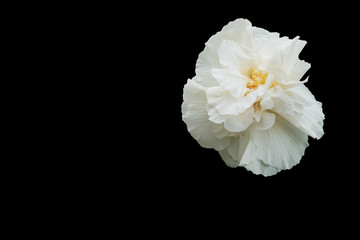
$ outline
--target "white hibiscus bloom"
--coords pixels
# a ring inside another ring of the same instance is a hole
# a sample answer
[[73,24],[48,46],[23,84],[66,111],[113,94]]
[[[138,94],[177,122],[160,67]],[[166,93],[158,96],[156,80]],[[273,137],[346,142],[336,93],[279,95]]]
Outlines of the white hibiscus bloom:
[[249,21],[244,19],[237,19],[226,26],[208,40],[196,63],[196,76],[188,81],[184,88],[182,111],[182,116],[191,135],[205,148],[213,148],[219,152],[222,158],[228,166],[233,167],[242,166],[256,174],[267,176],[273,175],[284,169],[289,169],[298,164],[308,144],[308,135],[318,139],[322,137],[324,115],[322,111],[322,104],[318,102],[304,84],[307,80],[299,81],[310,67],[310,64],[297,58],[306,43],[297,37],[293,39],[286,37],[279,37],[279,33],[271,33],[261,28],[253,27]]

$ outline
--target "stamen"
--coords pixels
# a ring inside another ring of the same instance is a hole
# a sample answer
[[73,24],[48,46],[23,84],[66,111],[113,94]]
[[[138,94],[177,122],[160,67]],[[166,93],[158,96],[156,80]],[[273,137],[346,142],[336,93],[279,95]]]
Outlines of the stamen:
[[[249,90],[247,93],[247,94],[253,90],[257,89],[259,86],[265,84],[266,80],[268,76],[268,73],[264,74],[262,70],[257,70],[253,71],[248,82],[246,86]],[[277,85],[278,85],[278,83],[274,81],[270,87],[271,88]]]

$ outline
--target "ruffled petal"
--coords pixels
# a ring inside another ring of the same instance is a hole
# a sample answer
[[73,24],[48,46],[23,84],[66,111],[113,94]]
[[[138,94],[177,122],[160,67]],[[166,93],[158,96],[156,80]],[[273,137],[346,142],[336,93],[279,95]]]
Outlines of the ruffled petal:
[[213,76],[219,83],[224,89],[229,90],[234,97],[239,97],[244,95],[247,90],[246,88],[246,84],[249,78],[243,75],[239,72],[234,70],[224,69],[212,69],[212,74]]
[[226,137],[220,139],[216,137],[213,131],[215,124],[208,119],[208,114],[206,110],[206,105],[207,101],[205,91],[203,87],[192,80],[188,80],[187,84],[184,87],[184,93],[183,95],[184,101],[182,105],[182,114],[183,120],[186,124],[189,132],[199,143],[202,147],[209,148],[214,148],[215,150],[219,150],[223,149],[230,143],[230,139]]
[[287,41],[286,47],[282,49],[277,51],[267,63],[267,68],[272,69],[281,69],[287,74],[289,74],[292,70],[294,66],[298,59],[299,54],[306,44],[306,42],[307,41],[299,40],[299,36],[295,38]]
[[264,163],[264,162],[257,158],[256,153],[257,146],[256,145],[251,137],[249,137],[249,140],[244,142],[242,148],[239,147],[239,156],[241,160],[239,165],[244,167],[249,171],[251,171],[256,174],[261,174],[265,176],[270,176],[274,175],[280,171],[281,170],[277,168]]
[[287,94],[293,99],[300,103],[305,105],[306,104],[312,103],[315,101],[316,101],[314,96],[306,86],[302,84],[302,85],[297,86],[286,90]]
[[258,175],[260,174],[266,177],[275,175],[276,174],[282,170],[266,164],[263,161],[259,160],[256,159],[256,160],[250,162],[249,164],[243,166],[247,169],[247,170],[253,172],[253,173]]
[[255,125],[256,129],[261,130],[266,130],[270,128],[274,125],[275,121],[275,114],[267,112],[268,111],[263,111],[262,113],[261,120]]
[[214,135],[218,138],[221,138],[219,139],[226,137],[237,137],[235,138],[239,137],[239,133],[230,132],[224,128],[224,124],[222,123],[220,124],[215,124],[213,128]]
[[224,89],[220,86],[208,88],[206,92],[208,103],[208,108],[215,108],[218,114],[225,115],[237,115],[244,112],[253,105],[253,104],[258,98],[257,92],[253,92],[244,97],[236,98],[232,95],[231,95],[229,91]]
[[299,40],[299,37],[297,37],[292,40],[290,46],[287,48],[282,52],[284,61],[283,60],[282,69],[288,73],[290,73],[298,59],[298,57],[300,53],[305,46],[307,42],[302,40]]
[[234,98],[229,96],[229,95],[224,96],[216,107],[221,114],[230,115],[236,115],[244,112],[249,108],[256,102],[258,97],[256,93],[254,92],[249,94],[245,97],[240,98],[242,99],[234,99]]
[[278,33],[269,33],[265,34],[260,34],[254,35],[253,40],[253,47],[255,55],[260,63],[262,68],[265,69],[281,66],[282,60],[278,55],[280,51],[282,51],[288,47],[291,43],[289,39],[285,37],[280,38]]
[[220,114],[218,110],[210,104],[208,104],[207,103],[206,108],[209,118],[209,120],[213,122],[218,124],[223,123],[226,119],[226,117],[224,115]]
[[303,106],[302,104],[296,101],[290,96],[287,93],[284,89],[278,86],[274,86],[271,92],[272,98],[274,102],[274,111],[280,114],[286,114],[291,116],[295,116],[297,113],[301,113]]
[[249,140],[250,138],[249,131],[247,131],[233,138],[230,144],[224,149],[222,151],[220,154],[223,158],[225,162],[228,166],[235,167],[239,166],[240,162],[241,161],[242,161],[243,156],[248,146]]
[[241,74],[245,76],[248,75],[249,70],[254,66],[253,59],[251,55],[251,50],[233,41],[229,40],[224,40],[221,44],[220,48],[218,50],[219,60],[221,64],[227,68],[235,70],[238,70]]
[[266,89],[271,88],[269,87],[273,84],[275,77],[273,73],[269,73],[267,79],[266,77],[265,87]]
[[274,106],[274,102],[271,98],[271,96],[267,93],[265,94],[264,94],[260,103],[261,106],[263,110],[265,110],[272,109]]
[[237,19],[223,27],[223,29],[212,36],[210,38],[205,44],[204,50],[200,53],[196,63],[196,68],[195,70],[196,74],[199,78],[195,79],[199,84],[206,87],[211,87],[219,85],[211,74],[211,68],[220,68],[221,66],[219,59],[218,51],[223,41],[227,39],[233,41],[237,42],[245,46],[250,46],[252,34],[251,24],[248,20],[244,19]]
[[222,36],[226,39],[234,41],[240,43],[245,46],[251,46],[252,40],[252,25],[250,21],[246,19],[242,19],[240,18],[228,23],[228,24],[224,26],[221,32],[222,32]]
[[232,158],[228,152],[227,149],[222,149],[224,150],[220,150],[219,153],[221,157],[227,166],[234,168],[235,168],[239,166],[239,161]]
[[[227,114],[232,114],[234,115],[242,111],[242,112],[246,110],[242,106],[242,104],[237,101],[237,98],[233,97],[229,92],[229,91],[220,86],[216,86],[218,87],[212,87],[207,89],[206,94],[208,103],[207,107],[209,112],[210,110],[212,114],[224,115]],[[212,110],[213,107],[215,111]]]
[[324,135],[323,126],[323,122],[325,117],[322,110],[322,103],[318,102],[306,86],[301,85],[287,90],[287,94],[295,101],[303,105],[301,114],[294,116],[283,114],[284,117],[296,127],[300,128],[303,132],[309,135],[314,138],[319,139]]
[[268,69],[267,71],[271,72],[272,76],[273,74],[274,79],[283,89],[287,89],[295,87],[302,85],[308,81],[308,78],[302,81],[300,81],[300,78],[296,78],[291,74],[289,74],[282,70],[278,68],[274,68],[272,69]]
[[255,154],[257,146],[254,143],[250,136],[249,131],[246,131],[245,133],[236,138],[233,138],[230,144],[224,149],[218,152],[226,164],[227,166],[235,168],[236,167],[241,166],[245,167],[248,171],[251,171],[256,174],[261,174],[265,176],[270,176],[274,175],[280,171],[281,169],[266,164],[261,160],[257,158]]
[[310,68],[311,66],[311,64],[306,62],[302,60],[297,60],[289,75],[289,79],[291,79],[291,81],[299,81]]
[[217,52],[223,40],[222,33],[217,33],[210,38],[205,44],[204,50],[200,53],[198,58],[196,62],[196,66],[195,71],[198,78],[194,79],[202,86],[209,87],[218,86],[218,82],[214,78],[211,73],[211,68],[219,68],[222,66],[219,62],[219,57]]
[[301,117],[298,123],[299,123],[299,128],[305,132],[307,134],[314,138],[319,139],[323,136],[324,133],[323,128],[324,115],[322,111],[322,103],[318,102],[316,102],[311,105],[304,107],[302,116]]
[[316,139],[320,139],[323,135],[324,133],[323,129],[324,121],[324,115],[322,111],[322,103],[316,101],[312,104],[304,106],[302,111],[303,112],[295,115],[282,114],[282,115],[285,119],[308,135]]
[[299,129],[295,127],[285,119],[278,115],[276,115],[276,120],[274,124],[270,129],[263,131],[253,128],[251,135],[255,145],[256,145],[256,158],[263,161],[265,164],[281,169],[289,169],[298,164],[301,158],[304,154],[304,152],[308,144],[307,140],[308,138],[307,134],[306,134]]
[[229,115],[227,116],[225,121],[224,124],[225,129],[226,129],[231,132],[241,132],[247,129],[253,121],[253,116],[254,110],[253,106],[246,111],[245,112],[238,115]]

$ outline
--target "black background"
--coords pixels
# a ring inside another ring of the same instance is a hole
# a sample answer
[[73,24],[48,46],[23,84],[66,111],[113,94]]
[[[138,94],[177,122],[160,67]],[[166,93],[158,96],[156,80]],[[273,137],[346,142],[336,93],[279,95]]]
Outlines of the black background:
[[[75,6],[54,6],[45,11],[38,7],[39,14],[31,11],[29,18],[36,21],[19,20],[26,31],[18,30],[22,36],[17,37],[21,60],[31,64],[24,71],[24,81],[35,89],[23,102],[29,104],[29,114],[20,118],[29,134],[18,135],[27,147],[13,150],[25,154],[15,164],[21,165],[24,174],[18,172],[6,181],[20,182],[13,190],[13,198],[27,211],[33,211],[28,222],[42,209],[46,214],[40,216],[46,221],[59,215],[76,228],[86,219],[96,225],[102,220],[109,228],[129,228],[132,234],[153,232],[157,233],[170,229],[174,233],[183,233],[185,229],[198,229],[203,222],[228,224],[228,230],[247,231],[242,226],[244,220],[259,229],[274,221],[283,229],[289,218],[305,218],[303,225],[316,228],[318,219],[335,224],[358,211],[357,148],[358,71],[357,22],[354,6],[332,2],[326,4],[298,2],[224,2],[209,3],[136,3],[132,5],[112,5],[99,7],[96,3],[86,3]],[[306,85],[322,104],[325,116],[324,129],[325,135],[319,140],[309,139],[309,146],[299,164],[272,177],[257,176],[241,167],[228,168],[215,150],[202,148],[189,134],[181,115],[183,87],[187,80],[195,75],[195,63],[207,40],[229,22],[239,18],[247,18],[255,26],[293,38],[297,36],[308,42],[299,57],[313,65],[306,75],[311,77]],[[39,105],[42,116],[32,110]],[[39,103],[27,102],[35,97],[39,98]],[[204,231],[217,230],[204,225]],[[29,80],[29,76],[35,79],[41,78],[43,82]]]
[[[56,109],[53,117],[45,110],[46,117],[36,123],[41,126],[50,121],[41,144],[31,139],[37,135],[37,127],[28,136],[35,146],[30,149],[45,160],[29,161],[24,170],[31,176],[20,183],[28,186],[29,194],[23,194],[28,200],[32,195],[40,208],[51,209],[49,215],[54,217],[54,208],[76,227],[78,223],[86,219],[96,225],[101,221],[106,227],[127,230],[134,235],[170,231],[176,234],[183,234],[193,229],[210,233],[219,229],[218,223],[225,225],[227,230],[240,234],[247,231],[246,225],[256,228],[255,235],[271,223],[278,225],[269,232],[300,227],[290,238],[307,228],[323,231],[338,230],[336,224],[356,216],[358,197],[357,114],[358,104],[357,20],[354,6],[333,2],[325,4],[288,1],[284,3],[270,1],[266,3],[259,1],[188,3],[183,2],[155,3],[139,3],[98,7],[96,2],[60,10],[56,24],[50,22],[37,30],[46,37],[40,39],[33,29],[43,25],[30,23],[29,30],[37,47],[24,47],[33,51],[28,57],[37,56],[37,49],[43,49],[41,69],[46,67],[44,83],[54,82],[53,88],[39,91],[52,95],[59,90],[58,105],[50,102],[46,109]],[[309,139],[309,146],[299,164],[270,177],[256,175],[242,167],[228,168],[215,150],[202,148],[189,134],[182,119],[181,109],[183,88],[188,79],[195,75],[195,63],[207,40],[224,26],[237,18],[247,18],[255,26],[293,38],[297,36],[308,42],[299,58],[312,64],[307,74],[309,81],[306,85],[322,105],[325,116],[323,137],[319,140]],[[50,17],[39,15],[38,22],[45,23]],[[303,220],[301,225],[293,225],[293,218]],[[319,229],[324,222],[331,225]],[[41,102],[48,99],[39,94]],[[54,74],[58,79],[52,81]]]

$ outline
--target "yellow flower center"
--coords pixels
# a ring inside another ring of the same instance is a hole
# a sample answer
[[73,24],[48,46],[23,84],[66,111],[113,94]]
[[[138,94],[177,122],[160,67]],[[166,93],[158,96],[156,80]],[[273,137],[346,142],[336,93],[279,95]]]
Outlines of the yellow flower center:
[[247,84],[247,88],[252,89],[256,89],[259,85],[264,84],[265,84],[268,74],[264,74],[262,70],[256,70],[251,74],[250,79]]
[[[246,86],[249,90],[248,90],[247,94],[252,91],[256,89],[261,85],[265,84],[266,80],[268,76],[268,73],[263,73],[263,71],[261,70],[256,70],[254,71],[250,70],[249,78],[250,76],[250,78]],[[275,80],[270,87],[271,88],[277,85],[279,85],[278,84]]]

